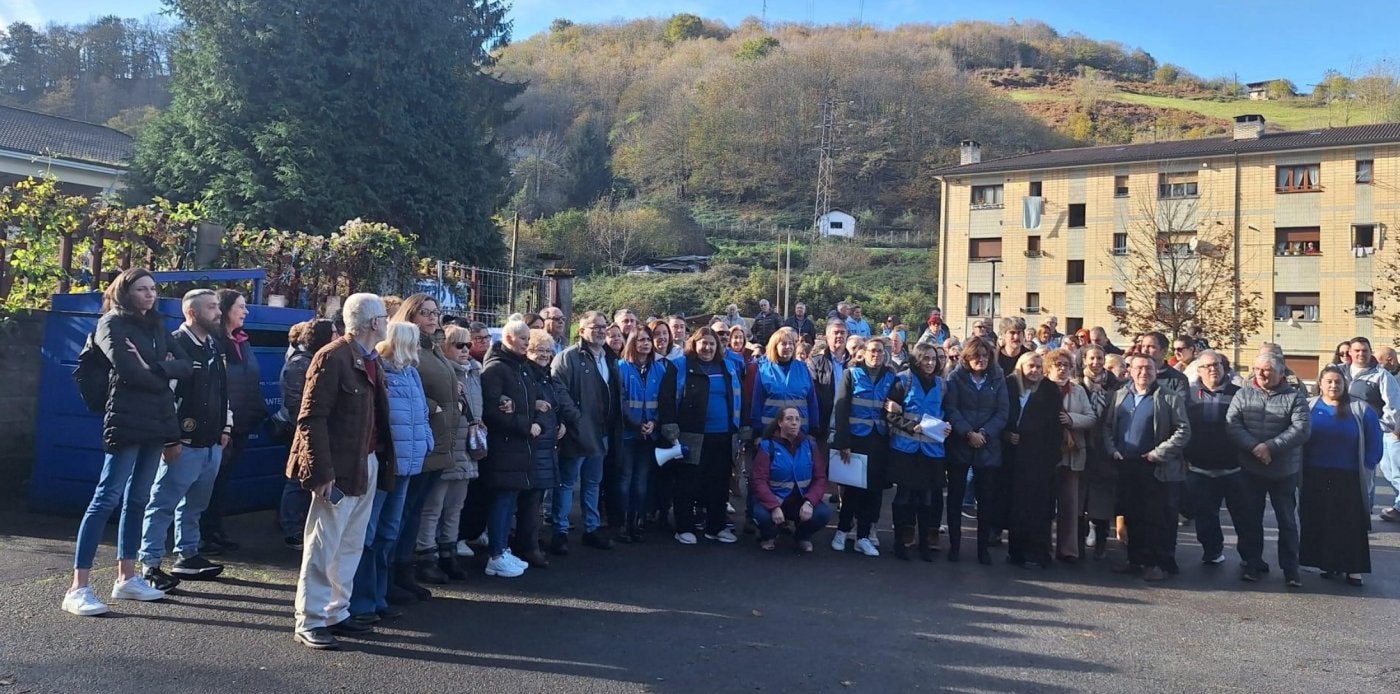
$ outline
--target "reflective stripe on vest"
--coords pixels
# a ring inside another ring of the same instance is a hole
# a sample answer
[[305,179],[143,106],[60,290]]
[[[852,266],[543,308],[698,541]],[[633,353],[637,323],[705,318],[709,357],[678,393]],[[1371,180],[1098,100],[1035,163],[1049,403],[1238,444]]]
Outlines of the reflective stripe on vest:
[[787,407],[794,407],[798,409],[802,421],[801,432],[808,433],[810,416],[807,394],[815,387],[805,363],[793,360],[785,370],[776,363],[763,359],[758,363],[757,378],[763,385],[765,396],[762,408],[761,421],[765,426],[774,421],[781,410]]
[[894,382],[895,375],[887,369],[878,384],[871,381],[867,370],[863,367],[854,367],[851,372],[853,382],[850,415],[850,434],[860,437],[869,436],[873,433],[886,434],[889,429],[882,415],[884,402]]
[[787,446],[771,438],[762,440],[759,445],[763,451],[767,453],[771,462],[769,488],[780,500],[785,500],[795,490],[800,494],[805,495],[810,486],[814,472],[812,441],[805,436],[795,455]]
[[[622,382],[622,388],[624,397],[623,406],[629,421],[645,422],[656,421],[658,414],[660,388],[668,367],[664,361],[660,360],[653,361],[647,372],[644,380],[640,369],[627,360],[619,359],[617,365]],[[628,431],[627,438],[631,438],[632,432]]]
[[[925,414],[941,419],[945,419],[942,403],[944,392],[944,380],[936,377],[933,387],[929,391],[924,390],[921,381],[911,373],[907,372],[899,377],[905,388],[905,395],[902,404],[905,413],[921,419]],[[945,456],[944,444],[935,441],[920,431],[917,435],[912,435],[900,429],[896,428],[891,431],[891,448],[902,453],[912,454],[917,452],[929,457],[938,458]]]

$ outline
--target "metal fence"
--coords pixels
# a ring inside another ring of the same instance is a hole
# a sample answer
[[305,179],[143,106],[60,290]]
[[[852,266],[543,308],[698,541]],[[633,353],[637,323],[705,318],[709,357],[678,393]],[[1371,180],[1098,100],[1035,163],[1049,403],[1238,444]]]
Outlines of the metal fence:
[[434,269],[436,275],[420,279],[420,290],[433,294],[445,311],[493,326],[501,326],[512,313],[537,312],[551,302],[551,279],[538,272],[513,272],[468,266],[455,263],[439,262]]

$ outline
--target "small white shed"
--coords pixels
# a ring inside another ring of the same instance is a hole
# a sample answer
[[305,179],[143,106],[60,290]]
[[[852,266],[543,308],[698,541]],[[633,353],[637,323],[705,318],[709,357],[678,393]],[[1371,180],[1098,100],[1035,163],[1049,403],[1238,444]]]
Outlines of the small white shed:
[[818,230],[822,237],[834,236],[854,238],[856,230],[856,220],[851,214],[839,209],[832,209],[818,218]]

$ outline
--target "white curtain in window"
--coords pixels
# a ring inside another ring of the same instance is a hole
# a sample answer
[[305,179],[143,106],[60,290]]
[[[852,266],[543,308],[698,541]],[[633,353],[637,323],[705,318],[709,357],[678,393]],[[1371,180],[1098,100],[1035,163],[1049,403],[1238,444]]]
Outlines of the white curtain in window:
[[1041,225],[1041,220],[1044,208],[1044,201],[1043,197],[1037,196],[1026,196],[1023,200],[1023,228],[1033,230],[1040,229]]

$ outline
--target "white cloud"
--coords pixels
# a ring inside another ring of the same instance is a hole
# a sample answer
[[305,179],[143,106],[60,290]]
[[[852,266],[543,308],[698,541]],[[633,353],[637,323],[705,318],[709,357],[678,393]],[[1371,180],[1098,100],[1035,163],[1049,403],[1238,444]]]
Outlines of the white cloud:
[[37,27],[44,25],[44,16],[39,12],[35,0],[0,0],[0,23],[6,25],[18,21],[26,22]]

